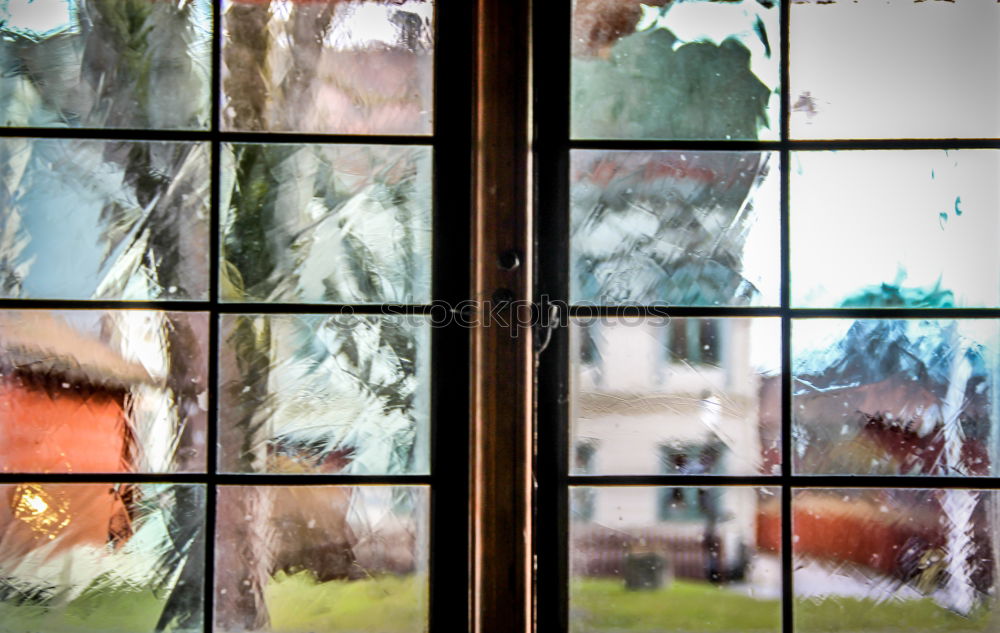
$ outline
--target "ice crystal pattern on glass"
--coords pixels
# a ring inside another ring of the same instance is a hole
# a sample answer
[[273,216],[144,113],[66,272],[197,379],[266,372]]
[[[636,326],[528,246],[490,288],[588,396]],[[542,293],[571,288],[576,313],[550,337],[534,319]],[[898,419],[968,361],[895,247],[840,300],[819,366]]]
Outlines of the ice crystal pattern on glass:
[[211,5],[209,0],[162,1],[158,0],[1,0],[0,5],[0,126],[160,129],[207,129],[209,122],[211,38]]
[[778,9],[775,2],[749,0],[639,1],[576,0],[574,4],[571,115],[572,137],[579,138],[674,139],[750,139],[777,140],[779,125]]
[[23,310],[0,312],[0,471],[11,473],[98,473],[204,471],[207,395],[207,362],[208,314],[196,312],[167,312],[143,310],[73,311]]
[[262,0],[224,0],[223,7],[222,93],[222,121],[224,128],[236,130],[366,134],[430,134],[433,50],[433,3],[427,0],[403,0],[387,2],[368,0],[324,0],[301,2]]
[[571,301],[607,305],[629,303],[681,305],[773,305],[777,303],[779,224],[778,170],[776,157],[768,153],[655,151],[648,152],[582,150],[572,152],[570,183],[571,225]]
[[216,576],[215,630],[224,632],[257,631],[314,631],[318,633],[354,633],[360,631],[391,631],[401,633],[422,633],[427,630],[428,489],[420,487],[388,486],[224,486],[219,489],[215,557],[217,569],[226,571]]
[[208,294],[209,152],[207,144],[191,143],[8,138],[0,140],[0,296],[19,298],[144,300],[205,300]]
[[569,630],[574,633],[616,633],[624,630],[699,633],[706,631],[733,631],[769,633],[780,632],[781,562],[780,496],[777,488],[731,487],[696,487],[682,486],[664,487],[572,487],[569,545],[570,586]]
[[41,631],[141,633],[170,630],[179,633],[198,633],[203,630],[205,488],[201,485],[173,484],[128,484],[110,483],[25,483],[0,485],[0,617],[5,633],[30,633]]
[[965,632],[985,633],[997,630],[998,616],[996,609],[997,512],[998,492],[978,490],[852,489],[801,489],[793,492],[795,630],[805,633],[853,633],[857,631],[899,632],[917,630],[928,633]]
[[247,472],[398,474],[428,472],[429,359],[429,325],[425,317],[225,315],[222,322],[220,427],[220,465],[226,471]]
[[571,467],[575,474],[777,474],[780,470],[780,322],[773,318],[718,318],[632,319],[612,323],[599,319],[576,319],[571,323],[574,354],[571,363],[573,377],[570,409],[573,417]]
[[223,149],[222,299],[231,300],[354,303],[424,303],[430,301],[431,248],[431,155],[430,148],[356,145],[315,145],[311,146],[238,144]]
[[992,319],[940,320],[812,319],[793,321],[793,427],[795,468],[798,473],[901,475],[995,475],[994,452],[997,422],[995,397],[997,345],[1000,323]]

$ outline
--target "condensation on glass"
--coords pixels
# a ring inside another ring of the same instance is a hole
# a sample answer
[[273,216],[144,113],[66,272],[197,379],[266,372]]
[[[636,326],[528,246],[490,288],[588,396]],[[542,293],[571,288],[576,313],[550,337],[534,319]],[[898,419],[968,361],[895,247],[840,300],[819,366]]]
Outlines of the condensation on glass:
[[434,3],[428,0],[402,0],[391,2],[364,0],[223,0],[222,33],[222,127],[229,130],[362,134],[428,134],[432,132],[433,28]]
[[800,319],[792,323],[794,469],[801,474],[831,474],[996,476],[998,348],[999,321],[992,319]]
[[175,2],[156,0],[6,0],[0,3],[0,126],[154,129],[205,129],[209,128],[212,20],[210,0]]
[[4,633],[32,633],[43,631],[72,633],[95,632],[136,633],[167,630],[183,633],[203,632],[205,485],[112,483],[34,483],[0,484],[0,616]]
[[428,623],[428,535],[429,489],[421,486],[219,486],[218,494],[215,566],[220,572],[215,578],[215,630],[223,633],[248,631],[313,631],[319,633],[355,633],[361,631],[404,633],[425,633]]
[[991,307],[1000,306],[1000,189],[996,184],[1000,169],[1000,151],[967,149],[963,150],[886,150],[794,152],[790,177],[791,284],[793,305],[800,307],[886,307],[909,308]]
[[955,489],[800,489],[793,492],[794,628],[799,633],[854,633],[860,630],[881,633],[925,632],[930,633],[988,633],[999,630],[1000,618],[996,603],[998,530],[998,491]]
[[429,303],[431,286],[432,161],[430,147],[354,145],[233,144],[222,147],[222,242],[221,299],[233,301],[273,301],[319,303]]
[[210,153],[207,143],[116,141],[73,139],[34,139],[13,137],[0,139],[0,296],[12,298],[141,300],[205,300],[208,295]]
[[203,472],[205,468],[207,401],[207,343],[209,327],[208,313],[141,310],[8,310],[0,312],[0,472],[29,473]]
[[220,364],[220,469],[229,472],[396,474],[426,473],[429,467],[430,325],[426,316],[273,315],[223,315],[221,321]]
[[751,152],[627,151],[578,150],[571,152],[570,183],[571,231],[570,245],[571,299],[574,303],[613,305],[633,303],[668,305],[776,305],[779,300],[779,168],[776,154]]
[[749,0],[640,1],[574,0],[572,50],[571,133],[574,138],[778,140],[780,125],[780,38],[778,2]]
[[780,631],[781,565],[781,509],[779,489],[763,487],[571,487],[571,511],[569,542],[570,591],[569,630],[574,633],[616,633],[620,631],[668,631],[678,633],[700,633],[704,631],[739,631],[747,633],[776,633]]
[[790,134],[795,139],[890,138],[1000,138],[1000,3],[989,0],[932,1],[882,0],[875,2],[798,0],[790,6]]
[[645,318],[605,317],[571,320],[571,473],[580,475],[595,474],[730,474],[737,475],[780,474],[781,434],[780,320],[776,318]]

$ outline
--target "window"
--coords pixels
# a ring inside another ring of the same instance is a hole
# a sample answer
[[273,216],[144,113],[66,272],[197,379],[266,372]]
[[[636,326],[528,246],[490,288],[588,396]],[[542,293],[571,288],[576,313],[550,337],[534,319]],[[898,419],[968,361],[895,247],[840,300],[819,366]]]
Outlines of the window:
[[470,104],[447,70],[467,84],[470,10],[443,10],[431,0],[295,2],[274,1],[41,0],[0,2],[1,233],[0,390],[0,617],[3,631],[460,630],[466,623],[467,562],[441,545],[467,541],[467,331],[431,313],[435,302],[455,306],[468,295],[468,130],[433,122],[469,119]]
[[[574,465],[576,472],[589,473],[594,471],[595,454],[598,448],[598,442],[582,442],[577,444],[576,448]],[[574,498],[573,503],[573,514],[583,520],[591,520],[594,513],[594,498],[593,491],[581,488],[573,491]]]
[[[1000,170],[996,101],[1000,4],[964,2],[684,1],[612,2],[578,0],[536,11],[538,297],[565,307],[566,326],[553,329],[539,366],[538,613],[547,630],[582,633],[631,630],[860,631],[989,629],[995,612],[996,493],[994,396],[999,285],[994,275],[999,201],[993,184]],[[599,441],[594,464],[580,468],[579,445]],[[967,37],[961,60],[940,49]],[[979,59],[984,73],[947,71]],[[959,85],[977,98],[960,102],[952,98]],[[980,201],[976,220],[967,212],[969,195]]]
[[[660,446],[661,472],[668,474],[676,473],[689,474],[716,474],[725,472],[720,463],[725,447],[719,443],[705,446]],[[658,503],[658,517],[660,521],[683,519],[696,519],[710,516],[717,512],[717,503],[712,500],[713,491],[703,488],[676,487],[657,489]]]
[[1000,202],[995,185],[1000,169],[1000,4],[984,0],[550,0],[221,0],[0,0],[0,628],[13,631],[438,631],[590,633],[632,631],[989,631],[996,620],[1000,313]]

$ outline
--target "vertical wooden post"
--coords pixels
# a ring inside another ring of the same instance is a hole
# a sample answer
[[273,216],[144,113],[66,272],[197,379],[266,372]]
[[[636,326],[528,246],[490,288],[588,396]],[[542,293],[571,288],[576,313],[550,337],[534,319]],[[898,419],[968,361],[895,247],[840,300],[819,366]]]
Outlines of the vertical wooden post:
[[527,323],[530,310],[532,268],[530,136],[530,0],[477,0],[474,165],[474,198],[472,270],[473,295],[479,307],[472,335],[472,558],[473,573],[472,630],[476,633],[528,633],[532,624],[531,504],[532,414],[533,375],[532,332]]

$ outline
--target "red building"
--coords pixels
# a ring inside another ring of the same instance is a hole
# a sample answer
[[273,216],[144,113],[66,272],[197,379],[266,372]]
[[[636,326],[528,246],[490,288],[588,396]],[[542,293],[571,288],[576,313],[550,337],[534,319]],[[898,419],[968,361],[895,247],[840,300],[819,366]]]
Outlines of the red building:
[[[129,417],[130,389],[151,379],[141,365],[127,360],[100,339],[87,336],[48,311],[10,311],[0,315],[0,470],[10,473],[117,473],[130,471],[135,448]],[[18,556],[46,541],[58,540],[61,548],[83,543],[103,544],[131,533],[126,509],[128,489],[102,484],[25,484],[2,488],[5,498],[0,501],[0,551],[7,556]]]

